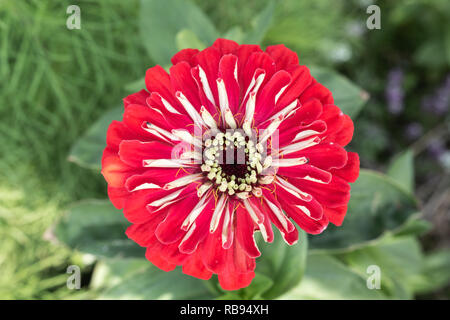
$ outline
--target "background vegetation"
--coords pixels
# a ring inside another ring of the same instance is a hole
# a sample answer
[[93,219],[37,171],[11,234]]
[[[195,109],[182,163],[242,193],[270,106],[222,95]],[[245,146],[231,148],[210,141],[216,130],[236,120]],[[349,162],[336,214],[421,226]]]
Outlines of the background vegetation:
[[[315,250],[308,259],[307,273],[302,284],[284,297],[291,298],[449,298],[449,260],[450,156],[449,152],[450,32],[446,26],[450,18],[450,4],[446,1],[435,0],[367,1],[360,0],[344,1],[321,0],[311,1],[287,0],[273,2],[254,0],[225,0],[221,1],[193,0],[216,28],[218,34],[246,42],[268,44],[283,43],[298,52],[302,63],[335,69],[355,83],[362,100],[368,100],[355,119],[356,131],[351,147],[360,154],[363,167],[390,173],[391,178],[418,196],[418,205],[407,197],[401,202],[414,211],[419,207],[424,218],[408,229],[398,230],[395,241],[385,240],[331,256],[319,254],[328,245],[319,238],[309,242]],[[98,173],[96,160],[77,157],[77,142],[105,112],[119,106],[122,98],[139,85],[145,70],[156,63],[167,64],[163,54],[154,45],[163,32],[155,27],[151,18],[143,19],[141,1],[76,1],[81,8],[82,30],[68,30],[66,8],[73,2],[45,0],[17,1],[0,1],[0,237],[0,299],[38,299],[106,297],[119,298],[159,297],[141,293],[138,286],[142,279],[153,279],[152,272],[142,260],[105,260],[70,247],[70,237],[66,237],[69,247],[55,237],[54,227],[72,203],[80,199],[105,198],[105,183]],[[375,260],[392,272],[390,279],[409,279],[407,288],[393,281],[380,295],[361,289],[362,264]],[[176,48],[199,41],[209,45],[194,25],[162,41]],[[71,264],[81,265],[83,290],[66,289],[66,267]],[[366,8],[373,2],[381,7],[382,30],[366,29]],[[335,288],[347,282],[347,291],[318,290],[326,286],[316,279],[331,273],[336,273],[331,282]],[[75,212],[102,211],[97,202],[84,202],[75,208]],[[412,167],[413,158],[415,175],[398,176],[405,168]],[[268,287],[263,270],[257,284]],[[424,279],[419,275],[425,271],[434,275],[433,279]],[[124,275],[130,276],[128,283],[135,284],[132,288],[123,285]],[[243,291],[240,297],[253,298],[255,292]],[[78,217],[71,206],[70,220]],[[429,256],[422,267],[422,254]],[[201,297],[204,291],[199,291],[192,297]],[[402,232],[415,237],[401,237]],[[153,1],[143,1],[143,6]]]

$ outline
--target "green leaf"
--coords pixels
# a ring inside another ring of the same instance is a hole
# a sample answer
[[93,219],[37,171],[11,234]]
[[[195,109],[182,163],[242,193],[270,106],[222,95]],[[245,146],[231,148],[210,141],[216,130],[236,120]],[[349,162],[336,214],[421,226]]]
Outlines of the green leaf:
[[126,280],[127,277],[137,272],[143,271],[149,267],[149,262],[143,257],[139,258],[113,259],[103,259],[98,262],[95,267],[92,276],[89,286],[90,289],[95,290],[102,290],[117,285]]
[[413,284],[414,290],[416,293],[423,294],[429,293],[442,287],[447,286],[450,282],[450,249],[444,249],[430,254],[425,257],[424,267],[420,276],[415,279],[416,280]]
[[413,193],[414,187],[414,171],[413,154],[412,150],[407,150],[396,156],[393,160],[388,169],[387,174],[389,176],[396,181],[405,188],[408,192]]
[[450,33],[447,29],[443,37],[444,38],[445,54],[447,65],[450,64]]
[[301,230],[299,230],[299,241],[295,244],[291,246],[286,244],[279,233],[275,233],[275,240],[271,243],[264,243],[259,240],[258,245],[262,255],[256,261],[256,272],[266,276],[273,281],[273,285],[266,291],[261,293],[261,296],[266,299],[272,299],[282,294],[297,285],[302,278],[305,269],[308,244],[306,234]]
[[215,299],[218,300],[242,300],[243,298],[237,294],[237,293],[233,291],[229,291],[220,296]]
[[137,257],[144,257],[145,250],[126,237],[125,232],[128,224],[120,211],[114,208],[110,202],[106,200],[86,200],[75,204],[72,206],[56,227],[55,234],[59,240],[72,248],[82,252],[105,257],[122,257],[126,256]]
[[267,5],[251,22],[252,29],[245,34],[243,42],[247,44],[260,44],[264,38],[264,37],[270,26],[273,19],[273,15],[275,7],[274,1],[270,0]]
[[447,51],[445,42],[439,37],[434,37],[427,40],[422,45],[418,47],[414,54],[414,59],[416,64],[429,68],[439,69],[440,68],[446,68],[449,62],[447,59],[450,59],[447,55]]
[[244,39],[245,35],[241,27],[237,26],[235,26],[231,28],[222,36],[226,39],[232,40],[238,43],[244,43]]
[[424,258],[417,240],[413,237],[388,237],[378,243],[369,245],[361,249],[340,255],[340,256],[352,270],[362,275],[367,277],[366,269],[373,264],[380,268],[381,276],[381,290],[386,296],[396,299],[409,299],[413,298],[413,284],[416,278],[421,272],[423,266]]
[[101,170],[101,162],[103,150],[106,146],[106,133],[108,127],[113,120],[121,120],[123,112],[123,106],[112,109],[99,118],[77,142],[73,146],[69,154],[68,159],[69,161],[73,162],[82,167],[99,171]]
[[141,0],[140,30],[141,37],[149,55],[156,63],[164,66],[170,62],[170,58],[177,52],[176,41],[176,37],[179,32],[184,29],[191,30],[198,38],[203,43],[209,46],[219,36],[214,26],[205,14],[197,8],[194,4],[187,0]]
[[269,277],[255,271],[255,276],[251,283],[248,287],[242,289],[236,294],[244,299],[262,299],[262,295],[270,288],[274,285],[274,281]]
[[279,297],[279,299],[329,299],[333,300],[348,299],[382,299],[386,297],[378,290],[371,290],[367,288],[366,278],[353,271],[333,257],[325,254],[309,254],[307,264],[306,271],[300,284],[293,289]]
[[197,37],[195,33],[190,30],[186,29],[184,29],[177,33],[176,37],[176,41],[177,49],[180,50],[188,48],[199,49],[197,50],[202,50],[206,48],[205,44]]
[[386,176],[377,172],[368,170],[361,170],[358,180],[352,185],[351,196],[348,206],[348,210],[342,226],[336,227],[330,224],[326,230],[320,235],[315,235],[310,237],[310,247],[313,249],[333,251],[337,252],[355,249],[365,245],[369,242],[377,240],[389,233],[395,234],[396,232],[401,231],[402,226],[412,218],[416,216],[418,209],[416,200],[407,192],[393,180]]
[[130,83],[129,83],[125,86],[125,90],[129,92],[134,93],[146,88],[145,83],[145,77],[143,77],[141,78],[136,80]]
[[102,291],[98,298],[101,299],[110,299],[114,300],[118,299],[137,300],[141,300],[145,299],[152,300],[161,300],[180,299],[184,300],[199,299],[212,299],[216,297],[211,294],[204,284],[202,280],[183,274],[180,268],[170,272],[163,271],[151,265],[150,262],[147,262],[148,267],[142,270],[135,271],[123,277],[121,282]]
[[419,236],[427,232],[432,229],[432,225],[433,224],[428,221],[422,219],[421,214],[416,214],[418,215],[411,216],[411,218],[406,221],[404,225],[403,225],[398,229],[396,231],[396,236]]
[[310,68],[312,74],[317,80],[331,91],[333,95],[335,105],[336,105],[346,114],[353,118],[356,117],[369,97],[368,93],[357,86],[343,76],[331,70],[315,66]]

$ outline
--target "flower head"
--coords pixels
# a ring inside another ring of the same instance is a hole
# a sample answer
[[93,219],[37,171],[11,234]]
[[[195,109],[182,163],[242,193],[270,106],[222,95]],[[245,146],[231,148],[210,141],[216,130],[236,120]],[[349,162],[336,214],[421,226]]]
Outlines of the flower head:
[[359,157],[343,148],[351,141],[354,123],[334,104],[331,92],[312,77],[307,67],[299,65],[297,54],[282,45],[270,46],[263,52],[258,45],[241,45],[229,40],[219,39],[206,50],[184,49],[174,55],[169,73],[159,66],[148,69],[146,75],[146,88],[125,98],[123,121],[112,121],[107,134],[107,146],[103,155],[102,172],[108,184],[108,194],[113,204],[124,211],[125,218],[133,224],[127,229],[127,236],[147,249],[146,258],[166,272],[181,264],[185,273],[205,280],[217,273],[222,289],[233,290],[249,285],[254,276],[255,260],[260,254],[253,235],[257,230],[267,243],[274,239],[272,224],[277,228],[286,242],[292,246],[298,239],[298,227],[311,234],[321,233],[330,222],[339,226],[344,219],[350,195],[349,182],[355,182],[359,173]]

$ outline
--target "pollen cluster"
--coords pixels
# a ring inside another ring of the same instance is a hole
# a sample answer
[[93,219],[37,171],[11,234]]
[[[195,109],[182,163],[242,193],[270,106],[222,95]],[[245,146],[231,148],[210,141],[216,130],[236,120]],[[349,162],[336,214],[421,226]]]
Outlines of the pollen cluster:
[[261,190],[258,186],[261,181],[260,176],[264,169],[268,168],[271,164],[272,157],[265,157],[263,162],[264,147],[261,143],[257,143],[248,136],[244,135],[240,130],[230,130],[225,133],[221,132],[205,140],[203,152],[203,162],[201,169],[213,185],[221,192],[226,192],[230,195],[235,195],[240,198],[246,199],[252,194],[256,196],[261,196]]

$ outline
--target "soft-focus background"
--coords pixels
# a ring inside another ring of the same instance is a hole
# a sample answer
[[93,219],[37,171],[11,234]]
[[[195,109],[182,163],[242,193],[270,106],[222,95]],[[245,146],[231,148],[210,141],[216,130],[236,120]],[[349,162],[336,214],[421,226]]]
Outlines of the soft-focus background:
[[[69,156],[73,145],[106,111],[117,106],[143,76],[146,69],[156,64],[140,31],[140,1],[104,1],[2,0],[0,6],[0,299],[52,299],[86,297],[95,285],[90,282],[96,259],[59,243],[51,231],[71,203],[82,199],[105,198],[105,183],[97,171],[77,166],[77,159]],[[431,223],[430,228],[419,236],[421,250],[426,253],[450,248],[450,114],[450,2],[445,0],[350,1],[322,0],[275,0],[274,13],[262,35],[262,46],[281,43],[298,52],[302,64],[319,66],[336,70],[362,89],[361,96],[368,101],[355,118],[355,134],[349,149],[359,152],[362,167],[386,172],[397,155],[407,152],[414,160],[414,191],[425,220]],[[268,2],[260,0],[192,0],[214,23],[219,32],[237,38],[254,28],[255,16],[266,9]],[[72,264],[82,266],[82,290],[68,290],[66,267]],[[81,30],[66,29],[66,9],[71,3],[81,7]],[[446,299],[450,297],[447,277],[438,288],[413,294],[415,298]],[[367,7],[376,3],[381,9],[381,30],[370,30],[366,27]],[[439,261],[439,270],[450,269],[450,260]],[[150,28],[147,33],[158,34],[160,30]]]

